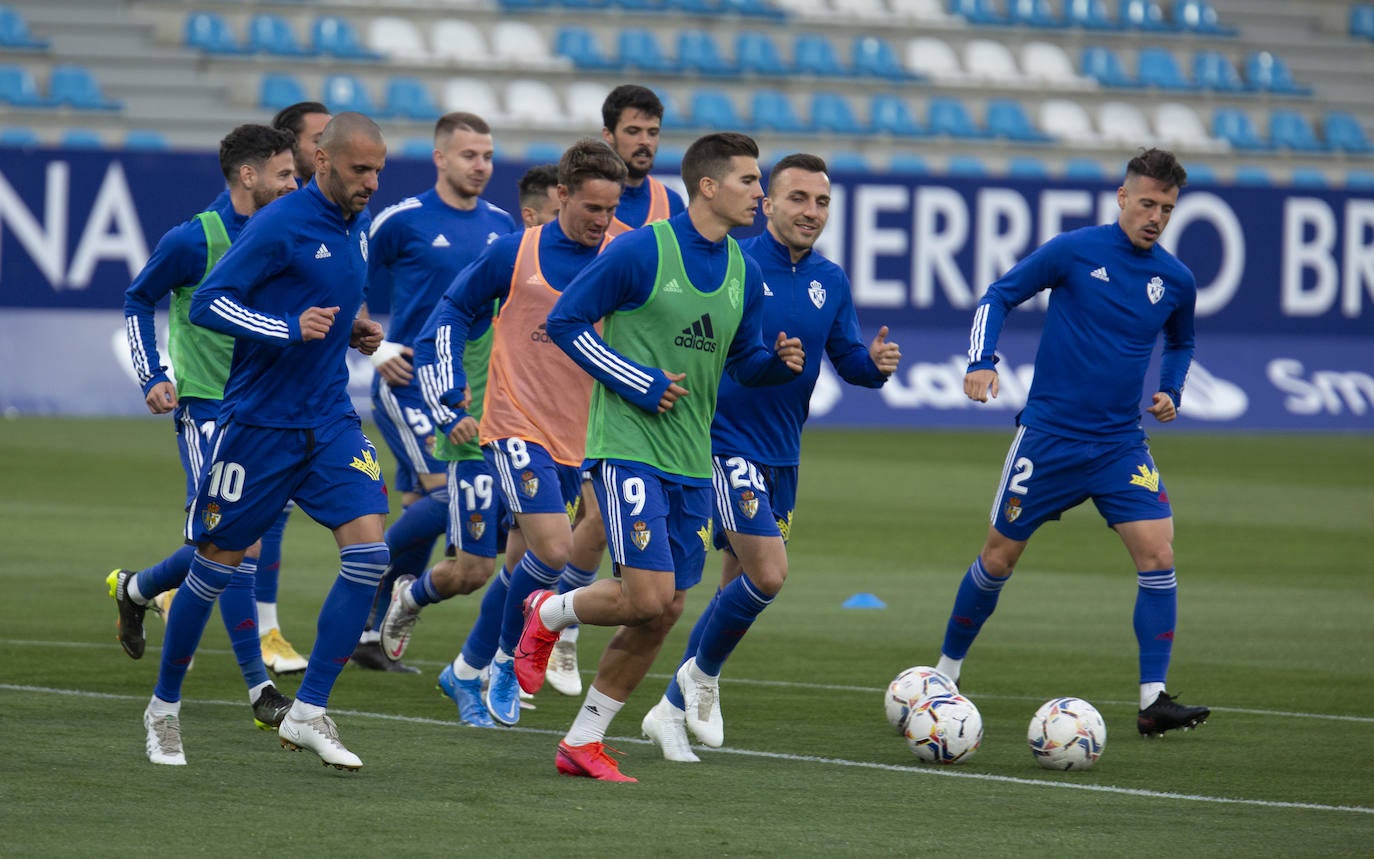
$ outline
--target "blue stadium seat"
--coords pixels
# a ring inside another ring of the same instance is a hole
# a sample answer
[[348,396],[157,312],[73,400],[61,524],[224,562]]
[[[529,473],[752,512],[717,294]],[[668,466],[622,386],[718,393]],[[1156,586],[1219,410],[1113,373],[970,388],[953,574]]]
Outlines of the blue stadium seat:
[[0,47],[9,50],[46,50],[49,46],[49,41],[34,38],[30,33],[27,22],[19,12],[7,6],[0,6]]
[[1092,30],[1119,30],[1119,24],[1108,13],[1103,0],[1065,0],[1064,17],[1067,25]]
[[378,113],[371,96],[360,79],[352,74],[334,74],[326,77],[323,84],[322,101],[335,112],[353,111],[369,115]]
[[1014,23],[1032,27],[1061,29],[1067,27],[1064,19],[1054,14],[1047,0],[1007,0],[1007,17]]
[[432,138],[418,138],[416,139],[408,139],[403,142],[399,154],[403,157],[425,160],[432,160],[432,155],[434,148],[434,142]]
[[527,161],[537,164],[557,164],[561,159],[564,148],[555,142],[541,141],[531,143],[526,147],[524,155]]
[[668,146],[660,146],[655,158],[656,168],[666,172],[675,172],[680,171],[681,163],[685,153],[684,149]]
[[1345,176],[1345,185],[1346,189],[1367,190],[1374,189],[1374,171],[1364,170],[1349,170]]
[[1290,95],[1311,95],[1312,88],[1297,84],[1283,60],[1267,51],[1258,51],[1250,54],[1245,62],[1247,85],[1252,89]]
[[782,59],[780,51],[771,36],[765,33],[756,31],[743,31],[736,36],[736,61],[741,73],[765,76],[784,76],[788,74],[788,66]]
[[296,57],[317,56],[316,51],[300,46],[291,27],[284,18],[271,14],[257,14],[249,22],[245,45],[252,53],[264,53],[279,56]]
[[1268,186],[1273,184],[1271,175],[1266,169],[1255,165],[1239,165],[1232,171],[1232,183],[1237,185],[1256,186]]
[[987,168],[982,160],[974,156],[957,154],[949,157],[946,163],[945,174],[949,176],[960,177],[981,177],[987,175]]
[[786,12],[766,0],[719,0],[719,8],[721,12],[729,12],[745,17],[757,18],[775,23],[785,21],[787,17]]
[[797,73],[810,74],[825,77],[837,77],[847,75],[847,71],[841,65],[833,45],[826,36],[817,34],[804,34],[797,37],[794,47],[793,71]]
[[1294,111],[1276,109],[1271,112],[1269,119],[1269,136],[1270,144],[1277,148],[1294,150],[1300,152],[1324,152],[1328,149],[1317,137],[1313,127],[1303,115]]
[[901,137],[916,137],[925,135],[926,131],[914,118],[906,101],[900,96],[888,94],[876,94],[870,102],[869,117],[869,128],[871,132],[890,134]]
[[1322,170],[1308,166],[1300,165],[1292,168],[1290,175],[1290,185],[1295,187],[1318,188],[1325,188],[1330,184],[1327,176]]
[[677,64],[666,56],[653,32],[644,28],[626,28],[619,32],[617,40],[618,49],[617,53],[620,63],[628,69],[658,73],[670,73],[677,70]]
[[60,65],[53,68],[49,82],[49,100],[56,105],[65,105],[80,110],[106,111],[123,109],[119,101],[107,98],[103,93],[99,84],[86,67],[74,65]]
[[985,122],[987,132],[993,136],[1020,142],[1051,142],[1054,138],[1038,130],[1032,123],[1019,102],[1008,99],[992,99],[987,104]]
[[611,5],[609,0],[560,0],[560,5],[566,9],[581,11],[590,10],[602,10],[606,9]]
[[163,133],[149,129],[134,129],[127,132],[124,139],[124,149],[138,151],[164,151],[170,148],[168,141]]
[[922,175],[930,172],[927,164],[921,156],[905,153],[898,153],[891,156],[889,163],[889,171],[894,173]]
[[997,10],[990,0],[950,0],[950,13],[963,18],[970,23],[978,25],[992,25],[997,26],[1009,24],[1009,20]]
[[196,12],[187,16],[184,27],[184,42],[187,47],[195,48],[210,54],[231,55],[247,54],[252,52],[240,45],[227,21],[219,15],[211,12]]
[[866,156],[859,152],[844,150],[831,153],[825,160],[828,172],[833,173],[839,172],[848,173],[865,173],[872,172],[872,168]]
[[1247,151],[1260,151],[1270,149],[1269,145],[1259,134],[1251,118],[1244,111],[1223,108],[1216,110],[1213,119],[1212,133],[1214,137],[1227,141],[1236,149]]
[[748,130],[752,127],[742,121],[729,95],[723,91],[711,89],[699,89],[693,92],[691,102],[691,120],[695,126],[704,130]]
[[1095,160],[1086,158],[1070,158],[1065,163],[1063,177],[1067,179],[1086,181],[1100,181],[1106,179],[1106,173],[1100,163]]
[[1177,0],[1173,7],[1174,24],[1178,29],[1201,34],[1217,36],[1233,36],[1237,34],[1237,30],[1220,23],[1215,9],[1203,0]]
[[1039,159],[1027,156],[1015,156],[1009,159],[1007,169],[1007,175],[1012,178],[1031,179],[1043,179],[1048,177],[1049,173],[1047,165]]
[[1351,36],[1374,40],[1374,4],[1363,3],[1352,6],[1349,18],[1349,29]]
[[427,85],[417,78],[402,76],[392,78],[387,81],[385,99],[386,110],[385,115],[393,117],[429,121],[437,120],[441,113]]
[[664,113],[660,123],[663,131],[685,130],[693,127],[690,118],[683,115],[678,106],[677,100],[669,93],[655,87],[655,92],[658,96],[664,108]]
[[1178,65],[1172,53],[1168,49],[1147,47],[1140,49],[1138,56],[1138,80],[1141,85],[1171,91],[1191,91],[1195,87],[1187,79]]
[[1374,147],[1367,138],[1359,121],[1353,114],[1337,111],[1326,113],[1322,120],[1323,139],[1331,149],[1354,153],[1367,153],[1374,152]]
[[282,73],[269,73],[264,75],[260,83],[259,106],[264,109],[274,111],[302,101],[312,100],[302,83],[293,75]]
[[724,59],[713,36],[704,30],[690,29],[679,33],[677,45],[677,57],[679,65],[684,72],[694,72],[705,76],[732,77],[738,74],[739,66]]
[[78,128],[65,131],[60,138],[60,146],[69,149],[101,149],[105,146],[104,141],[100,134],[94,130]]
[[1213,185],[1218,183],[1215,171],[1208,165],[1201,163],[1189,163],[1186,168],[1188,183],[1191,188],[1194,184]]
[[336,15],[327,15],[315,19],[311,27],[313,47],[319,52],[339,58],[357,61],[377,61],[383,59],[383,55],[366,48],[352,24],[348,20]]
[[1124,28],[1152,32],[1171,31],[1177,28],[1166,19],[1163,8],[1157,0],[1122,0],[1120,19]]
[[52,106],[51,102],[40,93],[36,79],[28,67],[17,65],[0,65],[0,102],[18,107],[39,108]]
[[774,90],[756,90],[751,97],[751,115],[754,127],[762,131],[773,131],[783,133],[802,133],[810,130],[810,126],[798,117],[789,98],[782,92]]
[[863,132],[863,128],[857,120],[848,100],[844,95],[834,92],[817,92],[812,95],[810,116],[812,129],[821,132],[831,132],[843,134],[859,134]]
[[1202,89],[1223,92],[1239,92],[1244,90],[1245,86],[1230,59],[1224,54],[1214,51],[1201,51],[1194,55],[1193,68],[1194,85]]
[[928,125],[932,134],[942,134],[961,139],[984,139],[990,136],[974,123],[964,103],[955,97],[931,97],[928,106]]
[[714,0],[661,0],[661,4],[664,11],[685,13],[689,15],[712,16],[719,13],[719,4]]
[[499,0],[499,4],[503,11],[507,11],[521,13],[536,13],[547,9],[553,5],[553,0]]
[[852,63],[854,72],[859,75],[898,80],[909,80],[912,76],[905,68],[890,43],[874,36],[856,36],[853,42],[852,51]]
[[1082,53],[1081,74],[1094,79],[1103,86],[1115,88],[1128,88],[1140,86],[1138,82],[1127,75],[1116,53],[1107,47],[1098,45],[1085,47]]
[[39,146],[41,142],[38,133],[32,128],[17,126],[6,126],[0,130],[0,147],[21,148],[29,148]]
[[599,70],[617,70],[621,68],[620,62],[606,57],[602,52],[592,31],[584,27],[576,26],[563,26],[557,30],[553,52],[572,61],[575,67],[580,69]]

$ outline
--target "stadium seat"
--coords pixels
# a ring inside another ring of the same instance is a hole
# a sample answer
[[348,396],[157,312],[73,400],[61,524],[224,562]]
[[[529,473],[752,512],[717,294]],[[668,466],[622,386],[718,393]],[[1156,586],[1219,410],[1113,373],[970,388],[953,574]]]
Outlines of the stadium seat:
[[1216,36],[1233,36],[1238,33],[1235,29],[1220,24],[1215,9],[1203,0],[1177,0],[1173,6],[1174,24],[1178,29],[1195,33]]
[[30,33],[26,19],[18,11],[6,6],[0,6],[0,47],[9,50],[46,50],[49,46],[49,41],[35,38]]
[[786,12],[766,0],[718,0],[719,12],[724,13],[731,13],[744,17],[756,18],[778,23],[786,20]]
[[889,163],[889,171],[900,174],[923,175],[930,172],[927,164],[921,156],[905,153],[896,153],[891,156]]
[[793,73],[810,74],[823,77],[837,77],[847,75],[847,70],[842,67],[834,48],[828,37],[818,34],[801,34],[795,41],[794,50]]
[[983,161],[975,156],[957,154],[949,157],[946,162],[945,175],[957,177],[981,177],[987,175],[987,168]]
[[1174,30],[1175,26],[1166,19],[1162,6],[1155,0],[1122,0],[1120,20],[1123,27],[1130,29],[1157,32]]
[[1154,136],[1143,113],[1132,104],[1121,102],[1105,102],[1098,107],[1098,129],[1100,138],[1106,142],[1123,144],[1131,147],[1148,146]]
[[521,13],[537,13],[546,10],[554,4],[554,0],[498,0],[499,5],[503,11]]
[[782,133],[802,133],[810,130],[810,126],[798,117],[789,98],[784,93],[774,90],[756,90],[751,97],[751,115],[754,127],[761,131],[770,131]]
[[164,151],[170,148],[166,137],[159,131],[148,129],[134,129],[127,132],[124,139],[124,148],[128,150],[141,151]]
[[883,39],[873,36],[856,36],[853,42],[851,55],[854,73],[859,75],[894,80],[905,80],[911,77],[900,61],[890,43]]
[[1364,170],[1349,170],[1345,175],[1344,188],[1355,190],[1374,190],[1374,171]]
[[1008,99],[992,99],[987,103],[985,122],[986,130],[993,136],[1013,141],[1034,143],[1049,142],[1055,139],[1035,128],[1019,102]]
[[[566,89],[564,102],[565,108],[564,114],[572,126],[590,131],[603,127],[604,123],[601,110],[607,91],[605,85],[588,81],[580,81],[574,83]],[[659,95],[666,108],[671,100],[669,94],[660,91]]]
[[1163,144],[1180,146],[1185,148],[1215,150],[1225,148],[1223,144],[1208,133],[1202,120],[1189,104],[1175,102],[1163,102],[1154,107],[1154,126],[1156,139]]
[[[777,4],[788,12],[803,18],[816,19],[825,19],[831,17],[832,13],[828,6],[826,0],[776,0]],[[665,0],[665,2],[676,2],[676,0]]]
[[225,55],[240,55],[252,52],[241,46],[226,20],[218,14],[210,12],[196,12],[187,16],[184,26],[184,42],[187,47],[198,49],[207,53]]
[[685,153],[684,149],[672,146],[665,146],[661,145],[656,155],[655,161],[656,169],[662,172],[676,173],[680,172],[682,159]]
[[1317,188],[1325,188],[1330,184],[1326,173],[1318,168],[1301,165],[1291,168],[1289,184],[1294,187]]
[[1015,156],[1009,159],[1007,166],[1007,175],[1012,178],[1031,179],[1043,179],[1048,177],[1049,173],[1047,165],[1039,159],[1027,156]]
[[950,0],[950,11],[955,15],[963,18],[971,24],[1001,26],[1009,24],[1009,20],[999,12],[990,0]]
[[[666,132],[688,129],[692,127],[690,119],[683,114],[676,99],[673,94],[656,88],[655,90],[664,108],[664,112],[661,122],[661,129]],[[595,96],[597,103],[594,110],[597,126],[604,125],[604,120],[600,114],[600,100],[604,93],[600,86],[590,93]],[[570,111],[571,115],[576,118],[578,113]]]
[[836,17],[848,20],[858,20],[881,21],[888,18],[890,13],[884,0],[831,0],[830,6]]
[[41,145],[40,137],[34,129],[20,126],[7,126],[0,129],[0,147],[19,148],[31,148]]
[[944,83],[963,82],[968,77],[961,68],[959,59],[949,44],[938,38],[922,36],[911,39],[907,44],[905,55],[905,61],[908,71],[917,76]]
[[1250,116],[1239,109],[1222,108],[1214,112],[1212,130],[1213,136],[1227,142],[1236,149],[1247,151],[1269,150],[1269,145],[1259,134]]
[[484,80],[468,77],[458,77],[449,79],[444,85],[442,95],[442,104],[444,112],[463,111],[473,113],[481,117],[490,124],[496,124],[505,118],[494,88]]
[[1082,51],[1082,74],[1095,80],[1103,86],[1111,88],[1130,88],[1139,86],[1138,82],[1126,74],[1118,56],[1110,48],[1103,46],[1088,46]]
[[1194,55],[1193,66],[1193,77],[1195,85],[1202,89],[1223,92],[1239,92],[1244,90],[1245,86],[1232,62],[1226,55],[1216,51],[1201,51]]
[[1057,89],[1083,88],[1093,86],[1092,82],[1077,73],[1070,58],[1059,45],[1047,42],[1034,41],[1022,44],[1020,54],[1020,65],[1023,77],[1028,82],[1042,84],[1048,88]]
[[817,92],[812,95],[810,112],[811,126],[817,132],[830,132],[842,134],[860,134],[864,130],[856,118],[848,100],[844,95],[834,92]]
[[245,45],[252,53],[264,53],[279,56],[296,57],[317,56],[317,51],[300,46],[291,27],[285,19],[277,15],[269,14],[257,14],[249,22]]
[[1064,19],[1054,14],[1047,0],[1007,0],[1008,19],[1014,23],[1034,27],[1060,29],[1066,26]]
[[37,82],[31,70],[27,66],[13,65],[0,65],[0,102],[19,107],[38,108],[51,106],[50,101],[40,93]]
[[1138,57],[1138,81],[1142,86],[1151,87],[1172,91],[1189,91],[1195,88],[1184,75],[1172,53],[1166,49],[1146,47],[1139,50]]
[[508,119],[523,125],[543,128],[568,124],[568,119],[557,95],[552,87],[543,81],[531,79],[515,79],[506,86],[505,101]]
[[927,132],[915,119],[907,103],[901,96],[889,94],[877,94],[871,98],[869,110],[869,130],[874,133],[889,134],[900,137],[913,137],[922,136]]
[[119,101],[107,98],[103,93],[99,84],[86,67],[75,65],[60,65],[53,68],[49,81],[49,101],[55,105],[65,105],[80,110],[106,111],[123,109]]
[[422,62],[430,59],[430,52],[426,47],[418,29],[410,21],[398,17],[385,16],[371,19],[367,31],[367,44],[374,51],[380,54],[402,62],[418,61]]
[[495,63],[503,67],[556,70],[569,70],[574,66],[567,58],[558,56],[551,51],[543,34],[528,22],[520,20],[506,20],[495,23],[487,32],[490,41],[491,55]]
[[335,112],[353,111],[369,115],[377,113],[377,109],[366,87],[358,77],[350,74],[333,74],[325,78],[322,91],[322,101]]
[[677,60],[683,72],[694,73],[710,77],[733,77],[739,73],[738,66],[724,59],[714,38],[710,33],[699,29],[690,29],[679,32],[677,44]]
[[590,29],[578,26],[563,26],[558,29],[555,38],[554,53],[570,60],[578,69],[606,71],[617,70],[621,68],[620,60],[607,58],[602,52],[595,36]]
[[1064,0],[1064,17],[1067,25],[1092,30],[1119,30],[1119,24],[1109,16],[1103,0]]
[[1061,141],[1070,145],[1092,145],[1098,142],[1098,136],[1091,120],[1084,108],[1077,102],[1064,99],[1050,99],[1041,104],[1039,116],[1039,128]]
[[102,149],[105,145],[104,141],[99,132],[90,129],[78,128],[66,130],[61,136],[59,146],[68,149]]
[[1374,152],[1374,147],[1368,139],[1357,117],[1349,112],[1327,112],[1322,119],[1323,138],[1330,149],[1362,154]]
[[1239,165],[1232,170],[1232,184],[1247,186],[1268,186],[1273,184],[1272,177],[1266,169],[1255,165]]
[[1215,171],[1208,165],[1204,163],[1190,163],[1185,166],[1189,186],[1197,185],[1213,185],[1218,183]]
[[566,9],[573,10],[579,13],[588,10],[602,10],[606,9],[611,5],[609,0],[560,0],[559,5]]
[[889,7],[893,15],[916,22],[945,23],[949,21],[951,17],[940,0],[889,0]]
[[493,63],[493,59],[482,31],[473,23],[459,19],[443,19],[432,25],[430,32],[430,41],[433,59],[437,61],[448,61],[453,64],[465,66],[484,66]]
[[524,152],[524,157],[527,162],[534,164],[557,164],[561,159],[564,149],[557,143],[546,141],[536,141],[527,145]]
[[990,136],[974,123],[964,103],[957,98],[940,96],[930,98],[928,105],[928,126],[932,134],[941,134],[960,139],[984,139]]
[[260,84],[259,107],[274,112],[295,103],[310,100],[304,86],[295,76],[282,73],[268,73],[263,76]]
[[692,93],[690,118],[695,126],[704,130],[740,130],[753,127],[742,121],[730,96],[725,91],[710,89],[698,89]]
[[1101,164],[1095,160],[1084,158],[1070,158],[1065,163],[1063,174],[1064,178],[1073,180],[1086,181],[1101,181],[1106,179],[1107,175]]
[[828,173],[865,173],[872,172],[872,168],[867,157],[859,152],[844,150],[831,153],[826,159],[826,165]]
[[737,34],[735,46],[736,62],[741,73],[770,77],[785,76],[788,72],[787,64],[782,60],[780,51],[770,35],[756,31],[745,31]]
[[1310,153],[1327,151],[1326,145],[1319,140],[1312,126],[1305,116],[1295,111],[1275,109],[1270,113],[1268,126],[1270,144],[1276,148]]
[[427,85],[417,78],[406,76],[392,77],[387,81],[385,97],[385,115],[396,118],[429,121],[437,120],[441,114]]
[[968,76],[974,79],[994,84],[1017,85],[1024,79],[1010,51],[1000,42],[987,39],[971,39],[964,45],[964,61],[963,66]]
[[427,161],[432,160],[434,148],[434,140],[430,138],[414,138],[403,141],[399,154],[403,157]]
[[1351,36],[1374,40],[1374,4],[1363,3],[1352,6],[1349,17],[1349,31]]
[[655,34],[650,30],[643,28],[627,28],[620,31],[617,38],[617,55],[620,62],[626,69],[656,73],[671,73],[677,71],[678,67],[677,63],[666,56],[661,47]]
[[313,45],[318,52],[342,59],[357,61],[373,61],[383,59],[382,55],[364,46],[355,29],[349,21],[337,15],[327,15],[314,19],[311,28]]
[[1250,54],[1245,62],[1247,86],[1251,89],[1289,95],[1310,95],[1313,90],[1309,87],[1300,85],[1295,82],[1286,64],[1278,57],[1267,51],[1258,51]]

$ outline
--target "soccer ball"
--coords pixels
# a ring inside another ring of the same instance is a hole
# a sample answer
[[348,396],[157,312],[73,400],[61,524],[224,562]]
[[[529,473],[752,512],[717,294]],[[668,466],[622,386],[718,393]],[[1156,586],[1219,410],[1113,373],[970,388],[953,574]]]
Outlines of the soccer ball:
[[946,764],[961,763],[971,758],[978,748],[983,737],[983,725],[980,713],[969,699],[959,694],[942,694],[923,699],[912,708],[904,725],[904,733],[911,751],[922,761]]
[[889,685],[884,696],[885,716],[896,733],[902,734],[908,713],[924,698],[939,694],[957,694],[957,688],[947,676],[929,666],[915,666],[902,671]]
[[1082,771],[1090,768],[1100,757],[1105,747],[1106,729],[1102,716],[1090,703],[1074,697],[1063,697],[1048,701],[1039,708],[1031,719],[1028,730],[1028,743],[1037,763],[1045,769]]

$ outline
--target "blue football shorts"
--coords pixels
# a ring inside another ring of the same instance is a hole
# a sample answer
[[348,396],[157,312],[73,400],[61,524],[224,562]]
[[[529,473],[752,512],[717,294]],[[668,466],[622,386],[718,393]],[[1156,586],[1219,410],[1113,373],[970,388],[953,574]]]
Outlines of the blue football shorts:
[[711,537],[712,489],[708,486],[697,486],[668,481],[650,467],[603,461],[593,471],[593,484],[605,524],[609,550],[618,576],[621,567],[669,572],[675,575],[675,590],[686,590],[700,582]]
[[422,474],[446,474],[447,463],[434,456],[435,433],[439,431],[433,421],[432,414],[424,402],[417,380],[403,387],[392,387],[378,376],[374,376],[372,391],[373,416],[383,440],[394,456],[397,464],[394,488],[400,493],[424,492],[418,476]]
[[447,533],[449,546],[460,552],[493,559],[503,547],[509,519],[508,511],[504,498],[496,486],[495,478],[489,465],[485,460],[463,460],[448,463],[449,519]]
[[332,530],[364,515],[388,513],[387,494],[375,448],[363,433],[358,418],[351,414],[317,430],[268,428],[225,422],[217,427],[195,500],[188,511],[186,537],[195,543],[209,542],[224,550],[247,549],[269,529],[288,501],[293,500],[313,519]]
[[716,549],[729,549],[727,531],[765,537],[779,537],[785,542],[789,539],[797,492],[798,470],[797,466],[767,466],[756,463],[742,456],[713,456],[713,489],[715,501],[714,544]]
[[197,490],[206,459],[209,455],[211,442],[216,428],[216,420],[198,420],[192,416],[189,409],[178,407],[175,416],[175,422],[179,457],[183,466],[185,481],[185,500],[184,509],[188,509],[195,499]]
[[1097,442],[1072,439],[1023,426],[1018,429],[1007,456],[990,518],[997,531],[1012,540],[1026,541],[1042,523],[1059,519],[1063,513],[1090,498],[1109,526],[1135,521],[1163,519],[1173,516],[1167,492],[1144,438]]
[[483,447],[487,461],[496,477],[511,513],[547,513],[566,512],[571,523],[575,518],[581,495],[581,468],[556,462],[541,445],[518,437],[497,439]]

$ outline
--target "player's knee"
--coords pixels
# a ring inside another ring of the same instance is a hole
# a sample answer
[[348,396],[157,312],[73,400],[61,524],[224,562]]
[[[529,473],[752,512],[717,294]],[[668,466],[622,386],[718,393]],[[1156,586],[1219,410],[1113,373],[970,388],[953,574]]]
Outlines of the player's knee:
[[471,594],[486,584],[494,573],[494,560],[477,556],[465,555],[456,563],[457,575],[454,584],[454,595],[461,595]]
[[759,589],[769,596],[775,596],[781,591],[788,574],[788,566],[785,560],[780,564],[771,564],[761,567],[756,573],[751,570],[749,577]]
[[1136,560],[1138,568],[1145,571],[1173,569],[1175,562],[1172,545],[1166,542],[1155,546],[1146,547]]
[[645,592],[631,595],[627,601],[628,618],[625,625],[636,626],[666,622],[671,625],[681,613],[681,607],[677,608],[676,615],[672,615],[674,604],[671,593],[665,596],[656,592]]

